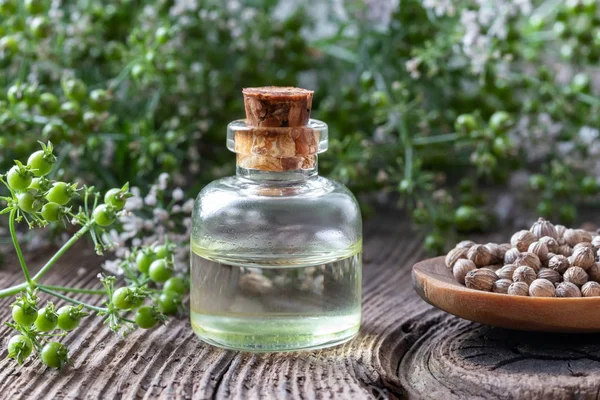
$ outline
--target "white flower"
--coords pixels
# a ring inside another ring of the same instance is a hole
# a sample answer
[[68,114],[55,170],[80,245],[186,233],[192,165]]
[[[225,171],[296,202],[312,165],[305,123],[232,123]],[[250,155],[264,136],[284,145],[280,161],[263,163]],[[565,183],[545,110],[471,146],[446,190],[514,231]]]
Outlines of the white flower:
[[153,193],[149,193],[144,199],[144,203],[149,206],[155,206],[157,203],[157,198],[155,194]]
[[179,201],[183,199],[184,197],[184,191],[180,188],[179,187],[175,189],[172,194],[172,199],[175,201]]
[[162,191],[166,190],[169,178],[169,174],[167,173],[161,173],[158,178],[158,185],[157,183],[158,188]]
[[175,0],[173,6],[169,9],[169,14],[174,17],[178,17],[187,12],[195,12],[198,8],[198,4],[197,0]]
[[561,155],[565,156],[570,153],[574,150],[576,146],[574,142],[570,141],[566,141],[568,142],[562,142],[558,143],[557,147],[558,151]]
[[421,63],[421,59],[417,57],[414,57],[406,62],[405,65],[407,70],[410,74],[413,79],[418,79],[421,75],[419,69],[419,67]]
[[124,216],[119,219],[122,224],[123,230],[131,235],[131,237],[136,236],[139,231],[143,229],[144,225],[144,221],[140,218],[135,215],[128,216]]
[[463,37],[461,41],[461,51],[469,60],[471,66],[471,70],[476,74],[481,74],[484,70],[486,65],[490,59],[496,59],[502,56],[499,51],[494,51],[493,41],[498,40],[502,40],[506,39],[508,32],[509,20],[518,14],[527,15],[531,13],[531,2],[528,0],[477,0],[479,8],[474,10],[466,9],[462,11],[460,19],[460,26],[463,31]]
[[590,145],[597,140],[599,136],[599,130],[588,126],[584,126],[579,129],[578,135],[579,139],[586,145]]
[[[106,260],[102,265],[103,269],[115,275],[122,275],[124,271],[120,265],[120,260]],[[98,278],[100,278],[103,276],[100,274],[98,274]]]
[[183,212],[188,214],[192,213],[192,212],[194,205],[194,200],[192,199],[188,199],[182,206],[182,208]]
[[140,192],[139,188],[135,187],[130,188],[130,192],[133,196],[127,199],[126,203],[124,208],[129,211],[132,211],[141,209],[144,205],[142,197],[140,196]]
[[169,213],[165,210],[161,208],[156,208],[153,210],[153,214],[155,218],[159,221],[165,221],[169,219]]
[[432,9],[437,17],[447,16],[451,17],[455,15],[456,10],[452,0],[423,0],[423,7],[428,9]]
[[377,174],[376,177],[376,182],[381,183],[387,182],[389,178],[389,176],[387,172],[385,170],[381,169],[380,169]]

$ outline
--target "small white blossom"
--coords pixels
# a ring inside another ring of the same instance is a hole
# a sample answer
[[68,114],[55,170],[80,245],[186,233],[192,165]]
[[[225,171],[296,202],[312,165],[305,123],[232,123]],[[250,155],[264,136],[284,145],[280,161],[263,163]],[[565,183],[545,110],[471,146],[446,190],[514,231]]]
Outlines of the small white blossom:
[[155,218],[159,221],[165,221],[169,219],[169,213],[165,210],[161,208],[156,208],[153,210],[153,214]]
[[198,8],[198,0],[175,0],[174,3],[170,9],[169,14],[174,17],[178,17],[187,12],[195,12]]
[[166,190],[169,178],[169,174],[167,173],[161,173],[158,178],[158,185],[157,183],[158,188],[162,191]]
[[144,199],[144,203],[149,206],[155,206],[157,203],[157,198],[155,194],[153,193],[149,193]]
[[413,79],[418,79],[421,75],[420,70],[419,72],[419,67],[421,63],[421,59],[417,57],[416,57],[409,60],[405,63],[406,68],[410,75]]
[[179,187],[175,189],[172,194],[172,199],[175,201],[179,201],[183,199],[184,197],[184,191],[180,188]]
[[140,190],[136,187],[131,187],[130,192],[133,196],[127,199],[125,206],[125,210],[132,211],[141,209],[144,205],[143,200],[140,195]]
[[[115,275],[119,275],[123,274],[123,270],[121,266],[120,265],[120,260],[107,260],[103,263],[102,267],[107,271]],[[100,274],[98,274],[98,278],[100,278],[103,276]]]
[[182,208],[183,212],[189,214],[193,211],[194,201],[193,199],[189,199],[183,204]]
[[578,137],[581,142],[587,145],[590,145],[597,140],[599,136],[599,130],[588,126],[584,126],[582,127],[581,127],[578,133]]
[[471,66],[471,70],[476,74],[481,74],[489,60],[501,58],[501,54],[497,51],[493,51],[494,47],[492,44],[494,40],[505,40],[508,33],[508,29],[509,19],[520,14],[524,15],[528,15],[532,12],[531,2],[528,0],[520,0],[516,1],[508,0],[477,0],[478,9],[465,9],[461,12],[460,21],[460,27],[463,31],[463,37],[461,41],[461,51],[469,60]]
[[433,10],[434,14],[439,17],[446,16],[451,17],[455,15],[456,9],[453,0],[423,0],[423,7]]

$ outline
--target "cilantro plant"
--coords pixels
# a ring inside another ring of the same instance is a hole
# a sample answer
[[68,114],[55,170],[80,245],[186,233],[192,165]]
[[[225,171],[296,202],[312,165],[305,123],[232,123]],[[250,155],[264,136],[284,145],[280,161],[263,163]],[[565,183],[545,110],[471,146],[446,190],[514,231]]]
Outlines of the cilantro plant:
[[[16,161],[6,174],[0,175],[0,181],[11,195],[0,198],[6,203],[0,214],[7,216],[10,235],[23,275],[23,282],[0,290],[0,297],[17,296],[12,306],[12,321],[5,323],[19,333],[8,340],[8,358],[14,358],[20,365],[34,353],[48,367],[61,368],[69,362],[68,349],[59,341],[66,333],[77,328],[81,319],[95,316],[103,319],[110,329],[117,333],[125,334],[138,327],[149,329],[167,320],[167,316],[183,311],[182,301],[188,289],[186,279],[183,275],[174,273],[173,264],[174,244],[167,240],[165,244],[144,246],[132,250],[125,259],[120,260],[120,267],[124,272],[124,279],[119,280],[114,276],[100,274],[99,279],[104,289],[91,289],[48,285],[43,283],[43,278],[69,249],[85,235],[89,235],[95,245],[96,252],[100,254],[112,245],[107,240],[106,230],[114,224],[121,213],[130,194],[128,184],[108,190],[102,197],[93,187],[81,186],[76,182],[63,182],[50,179],[57,161],[52,144],[41,143],[42,149],[31,154],[26,164]],[[74,225],[77,229],[55,254],[50,257],[37,273],[33,274],[28,267],[17,236],[17,223],[26,223],[30,229],[43,228],[53,224]],[[92,304],[80,301],[72,296],[83,293],[98,296],[98,301]],[[58,308],[52,301],[41,302],[40,296],[52,298],[66,304]]]

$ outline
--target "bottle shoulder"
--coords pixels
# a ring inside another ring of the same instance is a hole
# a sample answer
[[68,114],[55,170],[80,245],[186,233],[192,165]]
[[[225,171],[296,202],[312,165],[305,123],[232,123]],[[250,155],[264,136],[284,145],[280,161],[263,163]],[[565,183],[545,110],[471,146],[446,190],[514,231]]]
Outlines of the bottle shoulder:
[[270,184],[252,182],[236,177],[219,179],[206,186],[199,194],[194,206],[192,226],[192,241],[196,247],[207,249],[214,247],[217,242],[219,248],[233,253],[266,252],[280,255],[285,254],[334,252],[346,249],[355,249],[362,238],[362,220],[359,206],[354,196],[344,185],[323,177],[315,177],[302,182]]
[[326,199],[331,196],[336,197],[347,197],[354,202],[357,202],[351,191],[344,185],[336,181],[320,176],[313,177],[303,181],[293,182],[266,182],[254,181],[236,176],[232,176],[216,180],[207,185],[201,190],[196,199],[197,202],[214,201],[215,197],[222,200],[243,199],[250,201],[281,201],[292,198],[298,199],[303,198],[314,200],[317,199]]

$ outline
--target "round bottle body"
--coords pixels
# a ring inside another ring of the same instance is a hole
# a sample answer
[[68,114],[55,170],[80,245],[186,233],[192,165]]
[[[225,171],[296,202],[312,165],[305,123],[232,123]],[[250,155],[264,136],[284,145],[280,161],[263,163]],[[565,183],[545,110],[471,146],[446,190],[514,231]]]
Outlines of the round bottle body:
[[342,184],[317,176],[288,181],[280,172],[277,180],[248,179],[238,175],[213,182],[202,190],[195,202],[192,225],[191,252],[191,319],[193,330],[205,341],[221,347],[250,351],[286,351],[327,347],[350,340],[358,331],[361,317],[362,225],[359,207],[353,195]]

